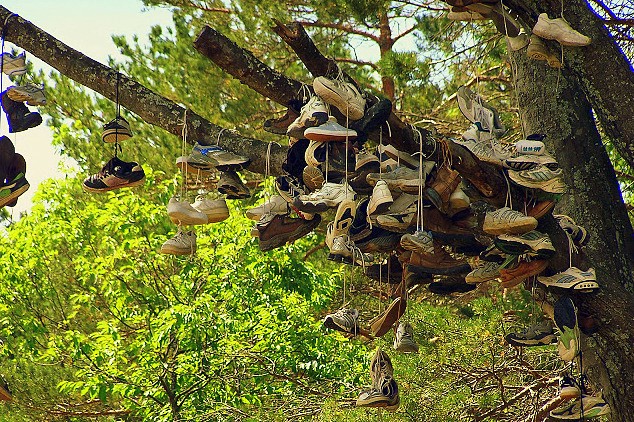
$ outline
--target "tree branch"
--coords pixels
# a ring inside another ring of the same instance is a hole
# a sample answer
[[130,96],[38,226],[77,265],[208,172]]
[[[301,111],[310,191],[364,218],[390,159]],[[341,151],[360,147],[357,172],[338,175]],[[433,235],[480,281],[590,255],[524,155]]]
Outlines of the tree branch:
[[336,29],[345,32],[349,34],[353,34],[368,38],[378,43],[380,40],[378,36],[365,31],[358,30],[348,25],[339,23],[329,23],[318,21],[297,21],[300,25],[312,27],[325,28]]

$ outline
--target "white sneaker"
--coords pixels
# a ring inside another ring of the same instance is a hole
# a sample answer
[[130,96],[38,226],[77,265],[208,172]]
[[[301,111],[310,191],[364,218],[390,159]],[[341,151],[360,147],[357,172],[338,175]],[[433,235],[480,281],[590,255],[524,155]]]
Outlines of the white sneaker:
[[546,192],[558,194],[562,194],[566,192],[566,187],[562,179],[562,169],[551,170],[550,168],[544,165],[541,165],[532,169],[519,171],[508,170],[508,174],[510,179],[519,185],[529,188],[540,189]]
[[194,203],[191,204],[192,208],[206,215],[208,219],[208,223],[214,223],[226,220],[230,215],[230,213],[224,198],[213,200],[209,199],[202,195],[198,195]]
[[175,197],[171,197],[167,206],[167,213],[170,218],[175,224],[190,225],[200,225],[209,223],[207,215],[195,209],[186,201],[180,201]]
[[495,211],[486,213],[483,226],[483,231],[488,234],[499,235],[507,233],[520,234],[528,232],[535,229],[538,223],[534,217],[527,216],[520,212],[511,209],[506,206]]
[[394,201],[390,191],[387,184],[384,180],[379,180],[374,187],[372,194],[369,199],[367,208],[368,222],[370,215],[375,214],[380,214],[386,212]]
[[289,136],[296,138],[303,138],[305,129],[323,124],[328,120],[328,111],[326,105],[319,96],[315,95],[301,108],[300,115],[288,126],[286,134]]
[[323,76],[319,76],[313,80],[313,87],[316,94],[323,98],[324,101],[334,106],[345,116],[352,120],[358,120],[363,118],[366,100],[359,91],[352,83],[329,79]]
[[329,182],[325,182],[321,189],[310,194],[306,195],[301,195],[295,199],[294,204],[296,206],[302,211],[310,213],[318,213],[326,211],[329,208],[337,207],[340,203],[346,199],[354,200],[356,198],[356,194],[352,188],[347,184],[341,184]]
[[288,204],[286,200],[279,195],[272,195],[268,201],[257,207],[246,210],[246,217],[257,222],[261,217],[266,214],[271,214],[275,215],[288,213]]
[[160,252],[164,254],[179,255],[193,255],[196,251],[197,247],[196,242],[196,234],[192,231],[184,232],[179,230],[174,237],[166,241],[161,247]]
[[568,46],[586,46],[591,43],[591,39],[575,30],[562,18],[550,19],[546,13],[539,14],[538,20],[533,30],[533,34],[545,39],[552,40],[557,40],[561,45]]
[[507,131],[501,122],[497,110],[491,106],[478,95],[465,86],[461,86],[458,90],[456,96],[458,103],[459,109],[468,120],[473,123],[479,122],[483,130],[489,132],[496,137],[500,137]]

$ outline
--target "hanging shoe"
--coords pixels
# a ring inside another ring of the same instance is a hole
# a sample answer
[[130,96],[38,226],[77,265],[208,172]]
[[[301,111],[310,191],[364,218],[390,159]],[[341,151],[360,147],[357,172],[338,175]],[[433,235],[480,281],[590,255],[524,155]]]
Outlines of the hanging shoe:
[[572,402],[566,403],[550,412],[550,416],[555,419],[568,420],[578,420],[596,418],[596,417],[610,414],[610,408],[600,394],[596,396],[583,395],[578,399]]
[[8,384],[4,378],[5,377],[0,377],[0,401],[11,401],[12,399],[12,395],[10,390]]
[[191,204],[191,207],[207,216],[208,220],[208,224],[220,222],[229,218],[230,214],[225,198],[220,198],[213,200],[208,198],[204,195],[198,195],[195,200],[195,202]]
[[354,84],[337,80],[330,79],[323,76],[319,76],[314,79],[313,86],[315,93],[321,97],[327,103],[336,107],[344,116],[348,116],[350,120],[360,120],[364,115],[366,100]]
[[110,161],[105,164],[98,174],[92,175],[85,179],[82,186],[85,191],[92,192],[104,192],[126,187],[132,187],[142,185],[145,181],[145,174],[143,169],[137,162],[125,162],[117,157],[113,157]]
[[24,103],[12,100],[8,95],[8,93],[5,89],[1,96],[1,104],[7,118],[10,133],[15,133],[24,131],[31,128],[39,126],[42,122],[42,116],[37,112],[31,112]]
[[510,345],[518,347],[527,347],[549,345],[557,342],[557,338],[549,321],[545,321],[540,324],[532,324],[521,333],[510,333],[505,336],[505,339]]
[[566,270],[549,277],[538,277],[538,281],[548,287],[558,291],[565,291],[579,293],[595,293],[600,287],[596,280],[596,274],[594,269],[590,267],[587,271],[583,271],[575,267],[571,267]]
[[16,199],[20,196],[30,188],[30,185],[26,179],[25,174],[22,172],[13,177],[6,185],[0,184],[0,208],[7,206],[11,206],[12,202],[18,200]]
[[393,377],[383,377],[378,381],[377,385],[361,393],[356,402],[357,407],[383,408],[389,411],[393,412],[397,410],[400,404],[400,400],[398,390],[398,386]]
[[406,310],[407,302],[404,297],[397,297],[382,313],[370,321],[371,332],[376,337],[381,337],[387,333],[392,327],[399,320]]
[[448,214],[450,205],[449,206],[450,197],[452,194],[458,187],[462,180],[462,178],[459,173],[448,166],[443,165],[439,168],[433,181],[424,189],[425,197],[428,199],[434,204],[434,206],[444,214]]
[[527,216],[520,212],[511,209],[506,206],[495,211],[486,213],[483,225],[483,231],[489,234],[495,235],[499,235],[507,233],[520,234],[528,232],[535,229],[538,224],[537,220],[533,217]]
[[317,167],[311,165],[307,165],[302,172],[302,179],[306,187],[312,192],[319,190],[323,185],[325,181],[324,176],[321,170]]
[[179,224],[186,225],[202,225],[208,223],[207,215],[197,210],[187,201],[181,201],[175,197],[171,197],[167,206],[167,213],[173,223],[179,225]]
[[326,105],[318,95],[313,95],[306,105],[301,108],[300,114],[288,127],[286,134],[288,136],[300,139],[305,137],[304,133],[307,128],[318,126],[325,124],[329,117]]
[[324,320],[323,324],[325,328],[331,329],[350,334],[356,335],[359,329],[358,322],[359,312],[355,309],[348,309],[344,308],[337,311],[336,313],[327,315]]
[[422,230],[418,230],[412,234],[405,234],[401,237],[400,244],[403,249],[419,253],[430,254],[434,254],[434,245],[432,236],[430,232]]
[[561,45],[578,47],[590,45],[592,39],[575,30],[562,18],[550,19],[546,13],[539,14],[538,20],[532,32],[535,35],[545,39],[558,41]]
[[394,201],[389,188],[387,184],[384,180],[380,180],[376,182],[374,187],[367,206],[367,216],[370,216],[374,214],[380,214],[386,212]]
[[288,131],[288,126],[298,118],[300,114],[301,104],[298,100],[291,100],[288,107],[286,113],[282,117],[275,119],[267,119],[263,125],[263,129],[268,132],[280,135],[286,135],[287,129]]
[[496,279],[500,276],[500,264],[496,262],[488,262],[484,261],[469,273],[465,277],[465,281],[470,284],[475,284],[484,282]]
[[562,67],[562,64],[558,56],[553,53],[543,42],[541,38],[534,34],[530,38],[530,42],[527,50],[527,54],[529,58],[539,61],[546,61],[550,67],[558,69]]
[[26,56],[25,51],[16,56],[12,55],[11,53],[5,52],[0,56],[0,60],[2,67],[2,72],[6,74],[11,77],[16,76],[22,75],[26,73],[26,64],[25,60]]
[[282,246],[305,236],[315,229],[321,221],[320,215],[316,214],[312,220],[305,220],[301,218],[293,218],[286,215],[280,215],[270,216],[270,219],[260,220],[257,226],[259,233],[259,246],[262,251],[268,251]]
[[187,165],[203,170],[210,171],[214,168],[223,171],[237,171],[247,167],[250,163],[250,159],[224,150],[217,145],[207,146],[196,143],[187,159]]
[[581,226],[577,225],[574,220],[570,217],[566,215],[553,215],[556,220],[559,224],[562,229],[567,233],[576,244],[580,246],[584,246],[589,241],[589,236],[586,229]]
[[512,51],[519,51],[529,45],[530,39],[528,35],[522,29],[519,34],[515,37],[511,37],[507,36],[506,39],[508,43],[509,49]]
[[565,372],[560,378],[559,387],[560,387],[559,398],[566,400],[574,399],[580,397],[582,393],[581,389],[577,381],[571,377]]
[[268,201],[257,207],[246,210],[246,214],[247,218],[257,221],[265,214],[271,214],[275,215],[282,214],[288,214],[289,210],[288,204],[284,198],[279,195],[272,195],[268,200]]
[[558,345],[558,352],[561,359],[568,362],[572,361],[580,352],[581,345],[579,344],[580,336],[580,332],[578,324],[577,309],[571,298],[566,296],[561,296],[554,305],[554,321],[560,333]]
[[497,138],[501,137],[506,131],[506,130],[499,117],[498,111],[489,104],[479,95],[475,93],[465,86],[461,86],[457,91],[456,96],[459,108],[465,117],[472,123],[479,122],[483,131],[487,131]]
[[443,248],[438,242],[434,241],[434,246],[432,254],[416,252],[412,252],[409,262],[410,268],[416,272],[441,275],[445,275],[462,273],[465,274],[471,271],[471,268],[467,261],[456,259]]
[[356,141],[360,149],[368,137],[370,133],[380,128],[388,119],[392,111],[392,102],[387,99],[381,99],[369,108],[368,109],[360,120],[354,121],[350,123],[349,127],[357,132],[357,137]]
[[531,231],[520,235],[506,234],[500,234],[494,241],[495,245],[503,252],[512,255],[530,254],[541,259],[548,259],[552,257],[556,251],[548,234],[542,233],[536,230]]
[[43,86],[39,86],[34,84],[29,83],[24,86],[13,86],[7,89],[7,94],[9,97],[11,99],[18,102],[25,102],[31,106],[41,106],[46,105],[47,102]]
[[330,208],[338,207],[341,202],[347,199],[354,200],[357,194],[345,183],[341,184],[326,182],[321,189],[307,195],[301,195],[294,199],[293,205],[300,210],[309,213],[319,213],[324,212]]
[[528,170],[517,171],[509,169],[507,172],[510,179],[517,184],[526,188],[539,189],[545,192],[557,194],[562,194],[566,192],[566,186],[563,181],[563,170],[560,168],[553,170],[544,164]]
[[352,141],[357,138],[357,132],[343,126],[338,123],[335,117],[330,116],[326,122],[318,126],[306,128],[302,136],[312,141],[325,142],[334,141],[339,142]]
[[222,171],[217,190],[222,194],[226,195],[226,199],[245,199],[250,197],[250,192],[247,186],[242,181],[239,175],[234,171]]
[[418,344],[414,340],[414,330],[410,323],[406,322],[400,322],[396,331],[396,334],[393,346],[395,350],[405,353],[418,353],[419,349]]
[[122,116],[118,116],[106,124],[104,126],[102,134],[102,140],[107,143],[112,143],[126,140],[133,136],[129,124]]
[[195,232],[191,231],[184,232],[179,229],[175,236],[162,244],[160,251],[162,254],[181,255],[193,255],[197,249]]
[[522,260],[512,267],[501,269],[499,278],[502,288],[511,288],[518,285],[528,278],[542,273],[548,266],[548,260],[537,259],[529,261]]

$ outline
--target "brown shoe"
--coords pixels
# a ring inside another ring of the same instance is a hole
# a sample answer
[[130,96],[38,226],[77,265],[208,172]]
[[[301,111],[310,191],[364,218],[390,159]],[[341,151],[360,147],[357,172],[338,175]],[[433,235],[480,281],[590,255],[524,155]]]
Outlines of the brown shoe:
[[287,130],[289,125],[298,118],[300,114],[300,110],[295,108],[293,105],[289,105],[289,106],[286,112],[282,117],[275,119],[269,119],[265,121],[263,125],[263,129],[268,132],[281,135],[286,135]]
[[461,177],[459,173],[447,166],[443,166],[438,170],[434,180],[429,187],[425,188],[426,197],[441,211],[445,214],[447,214],[450,207],[449,203],[451,194],[455,191],[461,181]]
[[299,218],[294,218],[284,215],[276,215],[271,219],[258,224],[257,227],[259,234],[259,246],[262,251],[268,251],[284,245],[289,242],[292,242],[306,235],[319,225],[321,218],[317,213],[312,220],[306,220]]
[[516,286],[528,278],[539,274],[547,268],[548,264],[548,260],[535,260],[531,261],[522,261],[513,268],[500,270],[500,278],[502,287],[507,288],[515,287]]
[[406,306],[406,301],[404,297],[397,297],[382,313],[370,321],[371,332],[376,337],[381,337],[386,334],[405,312]]
[[436,241],[434,241],[434,254],[427,254],[416,252],[412,252],[410,257],[408,270],[415,273],[437,274],[441,275],[461,273],[467,273],[471,271],[470,265],[464,260],[458,260],[454,258]]
[[527,207],[527,215],[536,218],[534,219],[539,219],[545,215],[553,210],[556,202],[552,200],[545,200],[536,203],[533,205]]

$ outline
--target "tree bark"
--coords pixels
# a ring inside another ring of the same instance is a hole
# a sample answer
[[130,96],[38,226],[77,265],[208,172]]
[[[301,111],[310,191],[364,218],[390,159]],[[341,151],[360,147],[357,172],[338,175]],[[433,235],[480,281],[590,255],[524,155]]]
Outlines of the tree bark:
[[[73,49],[21,17],[14,15],[8,19],[12,12],[0,5],[0,23],[6,22],[6,40],[30,52],[57,70],[64,75],[114,101],[116,97],[117,72]],[[119,100],[122,106],[138,115],[147,123],[160,127],[177,136],[181,136],[185,108],[153,92],[137,82],[121,74],[119,85]],[[223,149],[249,157],[252,161],[248,169],[265,175],[265,159],[269,145],[262,141],[242,136],[236,132],[225,130],[201,117],[191,110],[187,110],[188,142],[193,143],[197,141],[204,145],[218,144]],[[283,161],[286,157],[285,148],[272,143],[270,162],[272,175],[280,174]]]

